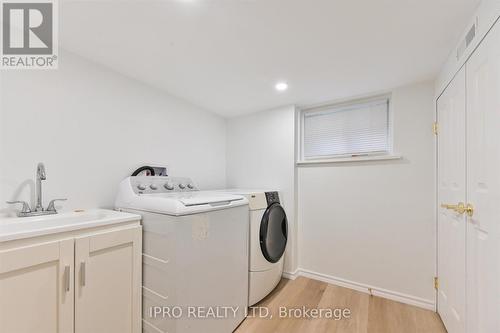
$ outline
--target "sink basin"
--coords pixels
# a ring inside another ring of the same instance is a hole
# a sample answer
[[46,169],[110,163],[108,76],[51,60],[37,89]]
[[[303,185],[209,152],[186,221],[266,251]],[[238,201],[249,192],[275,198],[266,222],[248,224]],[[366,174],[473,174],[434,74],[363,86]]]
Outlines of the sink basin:
[[57,233],[120,223],[140,220],[141,217],[138,215],[102,209],[93,209],[80,212],[71,212],[35,217],[13,218],[0,218],[0,242]]

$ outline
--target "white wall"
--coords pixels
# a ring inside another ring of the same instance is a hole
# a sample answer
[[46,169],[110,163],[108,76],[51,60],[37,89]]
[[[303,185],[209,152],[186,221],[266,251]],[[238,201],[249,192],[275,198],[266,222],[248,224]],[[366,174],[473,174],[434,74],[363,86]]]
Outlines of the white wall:
[[434,90],[433,83],[429,82],[396,89],[393,93],[394,145],[395,152],[403,155],[403,160],[395,161],[363,162],[302,167],[298,171],[299,265],[301,269],[411,296],[434,302],[433,278],[435,269],[434,171],[435,167],[434,137],[431,130],[434,114],[433,100]]
[[296,253],[295,194],[295,170],[294,166],[295,156],[295,108],[292,106],[283,108],[261,112],[227,120],[227,185],[231,188],[257,188],[281,191],[281,200],[286,212],[289,223],[289,241],[285,255],[285,271],[292,272],[296,269]]
[[118,183],[139,165],[145,163],[167,164],[171,175],[190,176],[203,189],[225,187],[225,120],[220,117],[101,67],[65,51],[60,57],[59,70],[47,71],[1,71],[0,138],[0,211],[5,212],[5,200],[33,198],[33,181],[37,162],[44,161],[47,168],[47,179],[44,183],[45,202],[53,198],[68,198],[65,209],[81,207],[112,207]]

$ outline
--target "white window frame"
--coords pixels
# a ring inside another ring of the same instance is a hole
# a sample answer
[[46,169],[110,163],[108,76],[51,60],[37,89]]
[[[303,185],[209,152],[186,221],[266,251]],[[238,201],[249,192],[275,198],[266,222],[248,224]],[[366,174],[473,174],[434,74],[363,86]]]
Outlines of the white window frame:
[[[298,154],[299,158],[297,162],[298,165],[305,164],[320,164],[325,163],[348,162],[365,161],[388,160],[401,159],[400,155],[394,154],[393,133],[393,110],[392,95],[388,93],[389,94],[377,95],[359,99],[347,100],[342,102],[323,104],[323,105],[304,108],[301,108],[299,112],[300,113],[298,130],[298,136],[299,140],[298,145],[299,149]],[[376,152],[359,154],[355,155],[351,154],[339,155],[330,155],[314,157],[305,157],[304,154],[305,116],[308,114],[321,112],[332,108],[343,107],[371,102],[380,100],[387,99],[388,103],[388,152]]]

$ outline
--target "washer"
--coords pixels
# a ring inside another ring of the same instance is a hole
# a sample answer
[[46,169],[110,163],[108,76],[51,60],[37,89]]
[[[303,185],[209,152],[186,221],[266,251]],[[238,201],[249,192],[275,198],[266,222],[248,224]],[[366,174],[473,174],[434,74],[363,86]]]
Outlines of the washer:
[[278,191],[228,189],[220,192],[242,195],[248,199],[250,211],[250,236],[249,240],[250,252],[249,277],[249,306],[256,304],[271,292],[277,285],[281,278],[283,270],[283,256],[286,248],[288,236],[288,223],[286,214],[284,209],[281,205]]
[[[117,209],[142,215],[143,237],[143,332],[176,332],[181,333],[189,332],[231,333],[245,317],[248,301],[248,217],[249,211],[247,199],[243,196],[219,192],[199,191],[189,178],[159,177],[130,177],[121,182],[115,205]],[[154,315],[155,309],[162,309],[162,313]],[[165,316],[165,308],[170,312]]]

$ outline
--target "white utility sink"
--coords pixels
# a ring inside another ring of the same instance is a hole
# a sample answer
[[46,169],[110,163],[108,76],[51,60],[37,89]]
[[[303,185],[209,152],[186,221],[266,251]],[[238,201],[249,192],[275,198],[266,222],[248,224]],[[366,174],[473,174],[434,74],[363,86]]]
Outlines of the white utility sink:
[[63,232],[83,229],[139,220],[142,218],[138,215],[103,209],[92,209],[83,211],[69,212],[65,212],[57,214],[33,217],[0,218],[0,242]]

